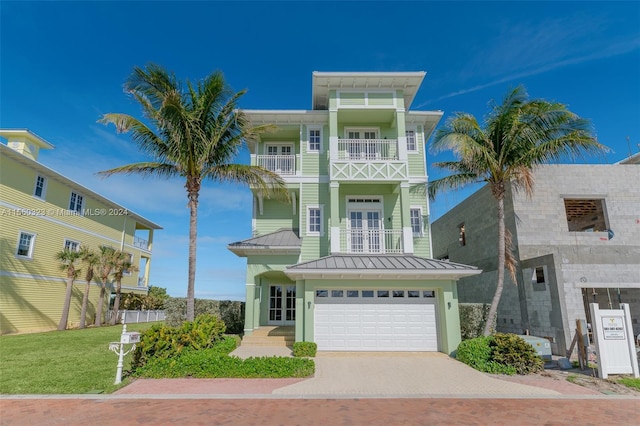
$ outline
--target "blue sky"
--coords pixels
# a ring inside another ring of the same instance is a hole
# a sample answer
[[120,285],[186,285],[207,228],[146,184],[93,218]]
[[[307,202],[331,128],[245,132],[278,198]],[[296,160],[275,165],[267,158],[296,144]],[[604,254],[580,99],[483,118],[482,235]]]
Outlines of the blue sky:
[[[95,122],[106,112],[122,112],[139,116],[140,108],[123,93],[122,85],[134,67],[153,61],[175,72],[180,79],[197,80],[215,70],[222,70],[233,89],[248,89],[239,106],[249,109],[308,109],[311,105],[311,75],[313,71],[427,71],[427,76],[413,104],[413,110],[444,110],[445,118],[460,110],[482,117],[491,98],[499,101],[510,87],[523,83],[532,97],[563,102],[578,115],[592,120],[600,142],[613,149],[607,156],[582,160],[586,162],[613,163],[640,149],[640,2],[152,2],[79,2],[0,2],[0,128],[28,128],[55,145],[57,149],[42,153],[39,161],[165,227],[155,235],[151,284],[166,288],[173,297],[186,295],[188,232],[188,208],[182,180],[164,181],[126,177],[96,178],[97,171],[144,159],[126,136]],[[251,236],[251,195],[247,188],[206,183],[202,192],[199,214],[198,267],[195,297],[243,299],[246,261],[225,250],[228,243]],[[445,193],[430,205],[433,220],[469,195],[469,191]],[[428,157],[428,163],[448,159],[446,153]],[[429,166],[430,179],[443,175]],[[249,162],[246,151],[237,161]]]

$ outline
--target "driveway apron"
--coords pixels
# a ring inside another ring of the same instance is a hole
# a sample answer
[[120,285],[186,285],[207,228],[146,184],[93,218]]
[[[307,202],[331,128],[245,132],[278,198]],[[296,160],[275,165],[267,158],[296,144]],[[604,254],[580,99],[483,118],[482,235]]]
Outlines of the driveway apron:
[[366,352],[319,352],[315,359],[317,372],[313,378],[273,390],[273,395],[322,396],[375,396],[386,397],[444,395],[522,396],[548,396],[559,395],[557,391],[495,379],[477,371],[441,353],[409,352],[394,353]]

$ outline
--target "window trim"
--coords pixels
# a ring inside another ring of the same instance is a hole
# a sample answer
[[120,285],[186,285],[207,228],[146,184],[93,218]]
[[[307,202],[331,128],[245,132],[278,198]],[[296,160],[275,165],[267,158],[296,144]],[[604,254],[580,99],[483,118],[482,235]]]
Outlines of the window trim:
[[[83,211],[85,200],[85,196],[80,193],[72,190],[70,194],[69,203],[68,207],[69,206],[68,210],[76,213],[79,215],[83,215]],[[74,202],[75,204],[73,209],[72,207],[72,202],[74,194],[76,197],[76,201]],[[80,204],[79,202],[79,206],[77,200],[79,196],[81,199]]]
[[[19,259],[33,259],[33,255],[35,244],[35,242],[37,235],[36,233],[22,230],[19,230],[18,234],[18,238],[16,246],[15,257]],[[25,255],[19,254],[21,238],[23,234],[31,236],[29,243],[28,253]]]
[[77,245],[77,246],[75,250],[77,253],[80,249],[81,242],[79,241],[68,238],[64,238],[64,242],[63,247],[65,249],[67,249],[67,243],[73,243]]
[[[48,178],[45,176],[40,174],[36,174],[36,176],[33,193],[34,198],[45,200],[46,198],[46,194],[48,183]],[[42,191],[40,195],[37,195],[36,192],[38,188],[38,178],[42,178],[43,182]]]
[[[318,154],[323,153],[323,126],[307,126],[307,153]],[[319,131],[319,135],[318,150],[311,149],[311,131]]]
[[[405,129],[405,133],[407,152],[412,153],[419,153],[418,142],[418,136],[417,138],[418,133],[416,128],[414,127],[409,127]],[[409,132],[413,132],[413,143],[414,147],[412,150],[409,146],[409,138],[407,134]]]
[[[306,236],[324,236],[324,205],[306,205]],[[310,210],[319,210],[319,217],[320,223],[319,222],[320,231],[312,231],[311,226],[310,217],[311,219]]]
[[[410,206],[410,225],[412,229],[412,233],[414,237],[423,237],[424,235],[424,229],[423,210],[422,206]],[[417,234],[413,228],[412,216],[411,215],[413,211],[418,211],[419,228],[419,232]]]

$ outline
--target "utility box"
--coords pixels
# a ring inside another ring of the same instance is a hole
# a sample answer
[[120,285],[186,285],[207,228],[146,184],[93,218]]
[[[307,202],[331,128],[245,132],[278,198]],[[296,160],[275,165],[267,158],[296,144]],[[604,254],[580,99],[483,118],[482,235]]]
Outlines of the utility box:
[[121,334],[121,339],[120,343],[124,344],[128,344],[139,343],[140,341],[140,333],[138,332],[126,332]]
[[537,353],[543,360],[548,361],[552,361],[552,356],[551,345],[549,340],[540,337],[525,335],[520,335],[521,338],[531,345],[535,349]]

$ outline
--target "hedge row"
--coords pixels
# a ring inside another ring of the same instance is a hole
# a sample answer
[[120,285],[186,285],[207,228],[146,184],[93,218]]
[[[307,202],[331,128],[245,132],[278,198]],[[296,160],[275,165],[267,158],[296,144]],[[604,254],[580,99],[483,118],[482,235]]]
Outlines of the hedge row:
[[[209,314],[222,319],[226,326],[226,332],[230,334],[239,334],[243,332],[244,326],[244,321],[245,303],[238,301],[223,301],[203,299],[195,299],[195,317],[204,314]],[[186,298],[176,298],[172,297],[165,302],[166,324],[175,327],[180,326],[186,319]]]

